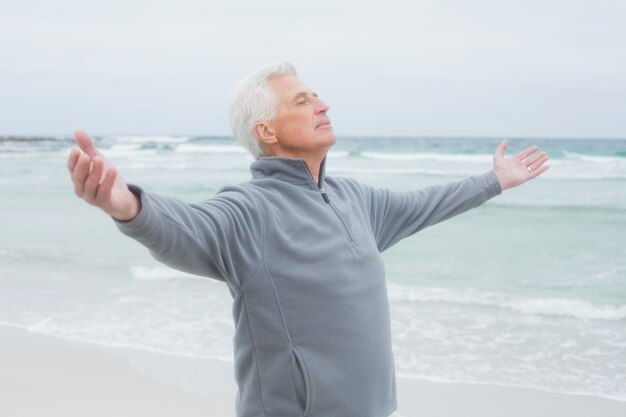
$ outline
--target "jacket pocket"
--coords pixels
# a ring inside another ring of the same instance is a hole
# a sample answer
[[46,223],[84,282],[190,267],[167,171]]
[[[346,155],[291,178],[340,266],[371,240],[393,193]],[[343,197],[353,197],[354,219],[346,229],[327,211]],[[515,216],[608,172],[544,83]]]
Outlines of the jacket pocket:
[[292,359],[292,375],[297,399],[304,412],[304,417],[308,416],[310,409],[310,399],[311,395],[310,390],[310,382],[308,372],[300,354],[295,347],[291,349],[293,354]]

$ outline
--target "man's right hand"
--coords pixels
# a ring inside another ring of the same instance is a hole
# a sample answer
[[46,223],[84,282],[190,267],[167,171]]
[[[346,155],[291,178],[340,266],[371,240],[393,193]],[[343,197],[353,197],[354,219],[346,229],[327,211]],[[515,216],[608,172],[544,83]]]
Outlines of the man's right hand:
[[72,149],[68,158],[68,167],[74,187],[76,195],[88,203],[100,208],[115,219],[122,221],[132,220],[138,213],[140,209],[140,202],[136,195],[131,192],[122,177],[117,174],[117,170],[102,156],[87,133],[79,129],[74,134],[78,146]]

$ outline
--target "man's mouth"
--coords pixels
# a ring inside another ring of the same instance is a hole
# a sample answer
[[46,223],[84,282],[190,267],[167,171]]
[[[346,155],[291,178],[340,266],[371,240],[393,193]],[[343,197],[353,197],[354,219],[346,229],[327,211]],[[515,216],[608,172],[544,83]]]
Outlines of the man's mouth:
[[330,119],[325,119],[318,123],[316,127],[317,128],[323,127],[327,127],[331,126],[331,122]]

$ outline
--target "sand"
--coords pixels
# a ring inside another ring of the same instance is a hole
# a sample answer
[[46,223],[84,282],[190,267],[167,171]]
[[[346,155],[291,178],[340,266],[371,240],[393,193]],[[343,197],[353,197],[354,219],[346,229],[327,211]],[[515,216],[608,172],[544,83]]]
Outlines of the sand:
[[[161,380],[138,371],[124,355],[120,355],[119,349],[105,348],[90,344],[59,339],[12,327],[0,326],[0,416],[21,417],[57,417],[194,416],[226,417],[235,415],[235,400],[236,390],[231,363],[214,360],[197,360],[199,372],[206,373],[207,379],[206,393],[191,392],[172,382]],[[398,377],[398,417],[474,416],[479,417],[502,416],[551,416],[585,416],[626,417],[626,402],[587,396],[558,394],[529,389],[482,385],[432,382]],[[189,366],[188,359],[160,353],[159,360],[168,366]]]

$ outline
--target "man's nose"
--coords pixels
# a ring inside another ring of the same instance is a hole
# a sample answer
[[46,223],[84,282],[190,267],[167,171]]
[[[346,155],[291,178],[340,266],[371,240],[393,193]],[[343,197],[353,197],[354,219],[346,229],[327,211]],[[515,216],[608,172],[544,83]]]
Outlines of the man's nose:
[[327,103],[320,99],[317,99],[316,108],[316,114],[322,114],[326,113],[329,109],[329,107]]

